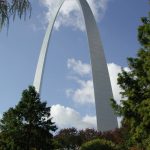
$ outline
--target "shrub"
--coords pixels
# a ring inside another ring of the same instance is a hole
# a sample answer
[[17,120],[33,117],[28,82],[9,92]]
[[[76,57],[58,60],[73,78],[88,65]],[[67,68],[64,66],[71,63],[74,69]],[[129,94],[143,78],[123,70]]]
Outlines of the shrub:
[[110,141],[103,139],[94,139],[96,140],[92,140],[88,142],[87,142],[82,145],[80,150],[116,150],[117,148],[114,143],[113,143]]

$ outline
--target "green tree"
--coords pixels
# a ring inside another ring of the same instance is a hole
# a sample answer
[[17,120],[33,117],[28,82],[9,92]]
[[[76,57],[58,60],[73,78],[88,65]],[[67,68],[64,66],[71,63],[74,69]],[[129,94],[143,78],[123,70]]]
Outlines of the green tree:
[[102,139],[94,139],[96,140],[92,140],[85,143],[81,146],[81,150],[117,150],[117,147],[114,145],[116,144],[114,144],[110,141],[109,141]]
[[127,127],[128,129],[128,141],[129,147],[133,145],[136,145],[136,147],[141,149],[148,150],[150,149],[150,143],[149,145],[150,137],[150,16],[146,17],[141,18],[142,24],[139,26],[138,31],[138,39],[141,45],[141,49],[138,51],[137,56],[136,58],[128,58],[128,63],[130,70],[131,71],[127,72],[123,70],[119,75],[118,79],[118,83],[122,89],[123,91],[122,93],[121,91],[122,97],[122,102],[121,106],[117,105],[115,101],[113,100],[112,99],[113,104],[112,104],[115,109],[116,113],[124,117],[122,123],[122,125]]
[[80,130],[79,132],[79,136],[80,136],[82,140],[81,139],[82,143],[82,144],[88,141],[90,141],[101,137],[102,135],[102,133],[97,131],[94,129],[88,129],[88,128],[84,130]]
[[4,148],[6,149],[2,148],[2,150],[30,150],[34,148],[38,150],[47,150],[52,149],[52,142],[51,140],[53,136],[52,133],[53,132],[57,129],[53,122],[52,123],[52,119],[50,116],[50,107],[46,107],[46,102],[41,102],[40,99],[39,94],[35,91],[35,87],[29,86],[29,88],[23,91],[21,101],[14,107],[16,108],[11,108],[6,112],[4,113],[2,118],[0,121],[1,138],[0,141],[4,145],[8,145]]
[[69,150],[72,149],[74,150],[79,149],[80,145],[81,147],[81,140],[82,140],[79,135],[77,129],[73,128],[66,128],[68,129],[63,129],[59,131],[59,132],[54,138],[56,145],[57,143],[57,148],[60,149],[65,149]]
[[117,145],[120,145],[120,147],[123,143],[124,139],[123,135],[124,135],[125,128],[117,128],[114,130],[106,131],[102,133],[102,134],[99,138],[111,141]]
[[29,0],[0,0],[0,31],[4,25],[8,25],[9,23],[9,19],[12,15],[13,19],[15,19],[15,16],[18,15],[21,20],[22,16],[26,17],[26,13],[29,12],[31,12],[31,2],[30,4]]
[[113,142],[114,144],[118,145],[118,148],[122,149],[120,150],[124,149],[124,132],[126,132],[126,128],[122,128],[116,129],[112,131],[103,132],[97,131],[94,129],[88,129],[88,128],[84,130],[78,130],[74,128],[68,128],[66,129],[62,129],[55,135],[53,140],[55,147],[55,149],[73,149],[75,150],[80,149],[81,145],[87,142],[92,141],[96,139],[102,139]]
[[149,11],[149,16],[147,17],[142,17],[141,20],[143,24],[140,26],[139,25],[138,32],[138,39],[141,45],[146,48],[149,49],[150,49],[150,13]]

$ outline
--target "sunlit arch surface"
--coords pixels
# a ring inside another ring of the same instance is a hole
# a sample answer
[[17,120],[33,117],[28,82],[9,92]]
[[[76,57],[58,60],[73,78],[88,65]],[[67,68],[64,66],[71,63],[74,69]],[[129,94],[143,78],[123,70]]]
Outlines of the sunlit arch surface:
[[[88,38],[90,53],[91,62],[93,79],[94,88],[95,100],[96,109],[97,121],[97,129],[100,131],[105,131],[114,129],[118,126],[117,123],[117,119],[113,112],[113,111],[110,105],[110,100],[113,96],[108,72],[107,65],[104,54],[102,44],[100,38],[98,29],[92,12],[86,0],[77,0],[81,8],[85,22],[86,29]],[[41,88],[42,81],[45,63],[50,38],[55,21],[61,7],[65,0],[60,0],[56,2],[56,6],[51,16],[49,24],[45,35],[41,49],[39,58],[33,84],[38,92],[40,92]]]

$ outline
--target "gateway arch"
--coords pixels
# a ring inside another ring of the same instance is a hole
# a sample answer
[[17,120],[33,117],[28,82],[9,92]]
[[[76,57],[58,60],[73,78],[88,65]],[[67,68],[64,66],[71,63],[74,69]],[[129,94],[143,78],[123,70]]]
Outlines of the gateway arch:
[[[100,38],[98,29],[92,12],[86,0],[76,0],[79,4],[82,11],[85,23],[87,34],[89,46],[91,63],[93,79],[94,88],[95,100],[96,111],[97,121],[97,129],[100,131],[105,131],[114,129],[118,126],[117,123],[117,119],[113,112],[113,111],[110,104],[110,98],[112,98],[113,97],[108,70],[102,45]],[[36,88],[37,92],[40,92],[44,69],[47,52],[50,39],[52,31],[55,21],[60,9],[63,4],[65,0],[58,0],[57,2],[56,0],[56,5],[54,10],[51,16],[50,20],[43,42],[41,49],[37,66],[34,80],[33,85]]]

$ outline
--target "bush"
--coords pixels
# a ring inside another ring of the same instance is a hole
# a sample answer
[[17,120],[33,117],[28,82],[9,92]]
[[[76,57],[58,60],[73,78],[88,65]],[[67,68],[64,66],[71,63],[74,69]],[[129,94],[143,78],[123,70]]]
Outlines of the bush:
[[115,144],[110,141],[102,139],[96,139],[85,143],[82,145],[80,150],[116,150],[117,149],[115,145]]

